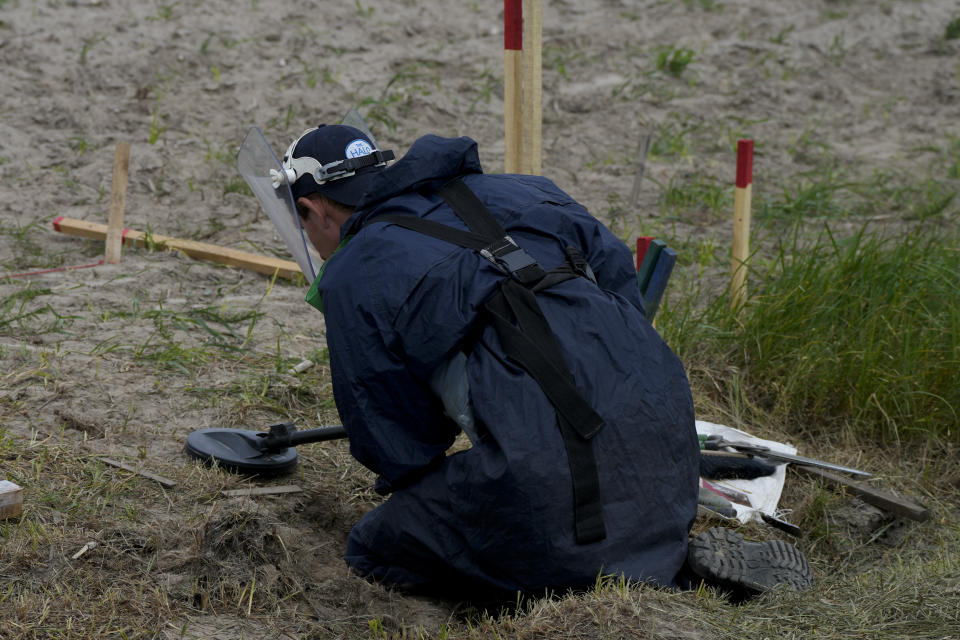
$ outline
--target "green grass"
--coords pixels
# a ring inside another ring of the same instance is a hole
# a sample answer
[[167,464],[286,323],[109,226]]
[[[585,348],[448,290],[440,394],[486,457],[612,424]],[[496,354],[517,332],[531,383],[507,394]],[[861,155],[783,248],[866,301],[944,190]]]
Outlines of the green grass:
[[860,177],[831,157],[822,157],[818,166],[808,171],[798,173],[779,188],[771,185],[756,198],[754,205],[756,219],[760,221],[776,220],[782,222],[820,220],[830,221],[845,218],[857,219],[870,216],[891,217],[909,221],[917,221],[953,215],[958,211],[957,193],[960,187],[952,173],[954,164],[960,161],[948,155],[932,166],[926,177],[919,179],[894,170],[880,168],[866,178]]
[[945,28],[944,37],[945,40],[948,40],[960,38],[960,17],[958,17],[949,22]]
[[46,230],[48,222],[35,221],[25,225],[18,222],[13,224],[0,224],[0,236],[6,236],[5,244],[8,248],[0,246],[0,266],[12,272],[17,272],[56,267],[62,265],[64,260],[61,252],[52,250],[40,242],[41,232]]
[[[836,518],[846,499],[793,474],[784,501],[807,534],[799,543],[814,565],[818,586],[806,594],[774,594],[736,607],[710,588],[672,593],[604,577],[588,592],[527,601],[517,610],[480,611],[404,598],[347,573],[340,558],[345,531],[378,500],[370,490],[374,477],[349,457],[346,441],[301,448],[298,475],[278,482],[300,484],[306,492],[250,502],[218,498],[218,490],[249,485],[245,479],[197,466],[181,457],[182,439],[200,416],[222,426],[262,425],[281,417],[304,427],[337,421],[330,391],[329,356],[319,343],[305,343],[316,366],[294,377],[285,372],[297,360],[274,334],[290,322],[268,304],[233,308],[217,304],[160,303],[151,289],[135,289],[125,304],[97,300],[60,308],[53,289],[25,283],[4,300],[6,319],[50,306],[79,316],[72,331],[112,338],[93,352],[58,355],[11,349],[7,355],[15,374],[5,379],[15,394],[0,397],[0,424],[16,423],[22,434],[12,437],[0,428],[0,450],[6,477],[27,488],[26,512],[20,520],[0,523],[0,574],[14,578],[0,588],[0,638],[135,638],[211,636],[230,625],[238,637],[276,637],[283,631],[303,637],[466,638],[773,637],[947,638],[958,622],[955,607],[960,533],[948,507],[957,473],[951,455],[909,447],[903,465],[872,454],[869,468],[907,493],[920,492],[935,515],[898,543],[848,532]],[[784,239],[778,261],[760,261],[750,286],[755,298],[736,322],[721,298],[713,307],[689,310],[687,325],[680,326],[681,305],[665,304],[658,319],[661,330],[681,351],[695,378],[711,356],[739,368],[740,393],[751,402],[766,403],[769,390],[756,368],[758,341],[784,342],[770,357],[789,360],[824,327],[805,318],[860,307],[850,301],[860,286],[853,275],[903,261],[893,245],[867,232],[843,240],[824,235],[812,245],[823,268],[810,276],[818,286],[842,273],[852,277],[826,292],[836,304],[824,311],[808,300],[791,301],[789,283],[806,270],[804,255]],[[116,403],[102,424],[83,406],[56,399],[78,378],[92,385],[152,381],[136,406]],[[924,222],[912,247],[927,249],[927,268],[907,275],[935,296],[938,275],[956,266],[956,239],[936,229],[943,214]],[[121,448],[127,461],[179,482],[174,490],[96,461],[110,441]],[[685,251],[704,274],[724,263],[724,248],[707,237]],[[896,304],[877,304],[901,311],[920,299],[935,319],[948,307],[886,285]],[[22,436],[25,419],[59,408],[58,425],[32,438]],[[780,310],[774,338],[753,333],[764,304]],[[27,318],[6,325],[20,338],[51,331]],[[752,524],[742,532],[754,540],[778,535]],[[77,561],[70,556],[91,539],[99,546]],[[871,432],[857,431],[855,443],[870,443]],[[132,342],[128,326],[151,339]],[[80,370],[67,368],[73,358],[91,365]],[[729,396],[713,406],[734,412]],[[103,427],[100,434],[85,431],[87,422]],[[800,398],[796,386],[785,391],[791,401]],[[888,281],[877,274],[871,281],[878,289]],[[824,459],[839,453],[803,451]],[[880,327],[877,313],[864,316]]]
[[749,280],[750,302],[737,313],[729,309],[724,295],[698,311],[688,307],[669,309],[658,320],[660,329],[684,356],[691,358],[709,356],[739,370],[739,379],[755,402],[779,415],[793,417],[808,432],[829,431],[843,425],[859,438],[890,443],[931,437],[960,442],[960,385],[956,385],[956,373],[960,367],[960,307],[955,302],[960,286],[960,238],[955,230],[918,226],[895,235],[865,229],[843,238],[827,230],[811,243],[801,242],[797,233],[780,239],[776,258],[766,264],[756,256]]
[[79,315],[58,312],[51,302],[44,301],[43,305],[32,302],[37,298],[52,295],[52,290],[44,288],[35,288],[29,283],[25,287],[8,295],[0,301],[0,335],[19,335],[38,336],[48,333],[63,333]]
[[665,71],[670,75],[676,77],[680,77],[695,57],[695,52],[688,48],[669,45],[667,46],[659,47],[654,50],[655,64],[655,68],[660,71]]
[[159,106],[156,106],[151,117],[150,129],[148,137],[148,142],[152,145],[156,144],[166,129],[167,128],[160,123],[165,116],[159,113]]
[[667,184],[663,186],[661,205],[664,213],[675,214],[679,212],[689,213],[692,209],[705,211],[712,215],[718,214],[721,210],[728,210],[732,208],[733,202],[732,194],[728,184],[702,173],[695,173],[686,172],[673,176]]

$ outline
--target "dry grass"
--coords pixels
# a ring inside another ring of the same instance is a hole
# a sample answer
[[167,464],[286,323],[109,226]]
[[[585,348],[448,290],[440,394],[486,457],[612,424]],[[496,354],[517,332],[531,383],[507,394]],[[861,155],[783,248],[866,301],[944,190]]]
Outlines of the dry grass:
[[[0,594],[0,638],[341,638],[684,638],[793,637],[948,638],[960,633],[957,606],[960,564],[954,551],[960,543],[957,503],[960,492],[955,450],[935,448],[862,452],[834,441],[804,448],[806,454],[868,464],[882,482],[921,499],[933,512],[930,521],[920,524],[877,513],[796,474],[790,474],[782,505],[795,510],[790,518],[808,533],[798,543],[811,560],[819,583],[803,594],[777,593],[737,606],[709,589],[677,594],[605,579],[589,592],[525,602],[517,609],[485,611],[391,593],[349,574],[340,558],[348,529],[378,498],[369,491],[371,476],[351,461],[344,442],[302,447],[302,466],[293,480],[306,489],[303,493],[265,498],[222,498],[219,490],[243,486],[244,480],[173,457],[164,463],[151,458],[140,460],[152,471],[179,482],[174,489],[98,462],[99,441],[70,423],[57,433],[26,440],[6,433],[0,445],[6,476],[26,488],[26,511],[20,520],[0,524],[0,573],[5,583]],[[743,533],[755,540],[783,535],[752,524]],[[728,409],[701,401],[700,410],[721,418]],[[293,412],[311,396],[284,395]],[[71,557],[90,540],[98,545],[78,559]]]

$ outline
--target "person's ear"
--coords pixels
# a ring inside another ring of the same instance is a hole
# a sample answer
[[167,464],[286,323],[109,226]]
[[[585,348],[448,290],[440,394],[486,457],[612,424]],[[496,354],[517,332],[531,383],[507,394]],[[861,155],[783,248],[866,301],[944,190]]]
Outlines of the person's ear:
[[301,221],[306,221],[312,212],[318,216],[320,222],[325,224],[327,223],[325,210],[321,205],[320,201],[304,196],[297,200],[296,205],[298,213],[301,217]]

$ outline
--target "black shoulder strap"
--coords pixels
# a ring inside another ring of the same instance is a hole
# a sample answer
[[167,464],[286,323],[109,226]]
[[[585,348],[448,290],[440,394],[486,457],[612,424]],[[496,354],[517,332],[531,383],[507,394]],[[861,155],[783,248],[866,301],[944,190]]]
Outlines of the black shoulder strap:
[[448,204],[467,225],[474,232],[495,239],[504,238],[507,234],[503,228],[483,203],[465,183],[459,178],[449,182],[438,191]]
[[491,243],[490,238],[473,232],[460,229],[415,216],[400,214],[384,214],[375,218],[370,222],[386,222],[466,248],[472,249],[479,252],[487,248]]
[[585,273],[582,266],[568,255],[569,266],[546,273],[536,261],[513,241],[483,203],[462,180],[457,179],[444,186],[439,193],[471,231],[465,231],[414,216],[389,214],[376,217],[370,222],[387,222],[476,251],[495,264],[510,277],[504,279],[498,292],[484,306],[495,328],[506,355],[524,369],[538,384],[554,407],[568,459],[574,493],[574,523],[577,543],[584,544],[599,541],[606,537],[600,497],[598,472],[590,439],[604,426],[604,421],[582,397],[564,360],[556,338],[536,300],[535,292]]
[[530,288],[542,280],[546,273],[535,260],[513,241],[489,210],[459,177],[445,185],[438,191],[456,214],[470,228],[469,232],[414,216],[398,214],[386,214],[375,218],[370,222],[389,222],[478,252],[508,275]]

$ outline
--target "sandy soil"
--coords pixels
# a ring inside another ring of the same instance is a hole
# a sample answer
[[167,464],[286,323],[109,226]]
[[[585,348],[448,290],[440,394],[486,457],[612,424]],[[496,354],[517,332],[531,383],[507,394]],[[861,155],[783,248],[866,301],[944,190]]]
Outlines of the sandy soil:
[[[503,171],[501,3],[430,0],[359,0],[355,3],[194,0],[167,3],[118,0],[0,0],[0,298],[12,302],[0,324],[0,425],[9,435],[35,439],[55,435],[84,454],[147,460],[154,470],[182,480],[218,481],[194,469],[181,452],[186,433],[213,424],[260,426],[279,417],[267,398],[291,408],[303,427],[338,420],[324,389],[322,362],[311,379],[284,374],[288,361],[323,358],[323,318],[302,302],[304,288],[166,253],[127,251],[121,264],[7,279],[3,275],[95,261],[103,249],[96,244],[52,232],[50,221],[58,215],[106,223],[115,143],[132,143],[126,226],[286,257],[258,203],[240,189],[233,156],[249,125],[259,125],[278,152],[308,126],[338,121],[349,108],[357,106],[384,147],[403,153],[415,138],[427,132],[476,138],[487,172]],[[665,186],[697,176],[720,184],[733,181],[735,140],[748,136],[757,142],[754,199],[778,192],[784,182],[833,158],[856,176],[894,167],[919,175],[960,135],[960,40],[943,40],[945,25],[960,13],[954,0],[769,2],[555,0],[544,7],[544,172],[626,238],[667,229],[677,237],[714,237],[721,250],[728,245],[726,215],[697,206],[667,216],[661,205]],[[375,502],[368,473],[351,465],[341,442],[311,452],[298,480],[309,489],[302,497],[259,503],[248,501],[206,515],[203,542],[188,559],[166,548],[159,570],[173,585],[195,580],[205,556],[225,547],[264,566],[282,566],[279,549],[233,547],[221,532],[237,530],[236,512],[257,514],[240,523],[275,532],[311,557],[296,579],[311,585],[317,612],[338,620],[393,611],[397,619],[443,621],[450,611],[431,603],[400,600],[348,576],[339,555],[350,524]],[[694,59],[677,75],[656,68],[657,51],[688,48]],[[646,133],[655,141],[635,203],[629,202],[638,170],[637,147]],[[210,340],[247,352],[246,361],[210,356]],[[195,618],[195,628],[224,628],[228,624],[209,611]]]

